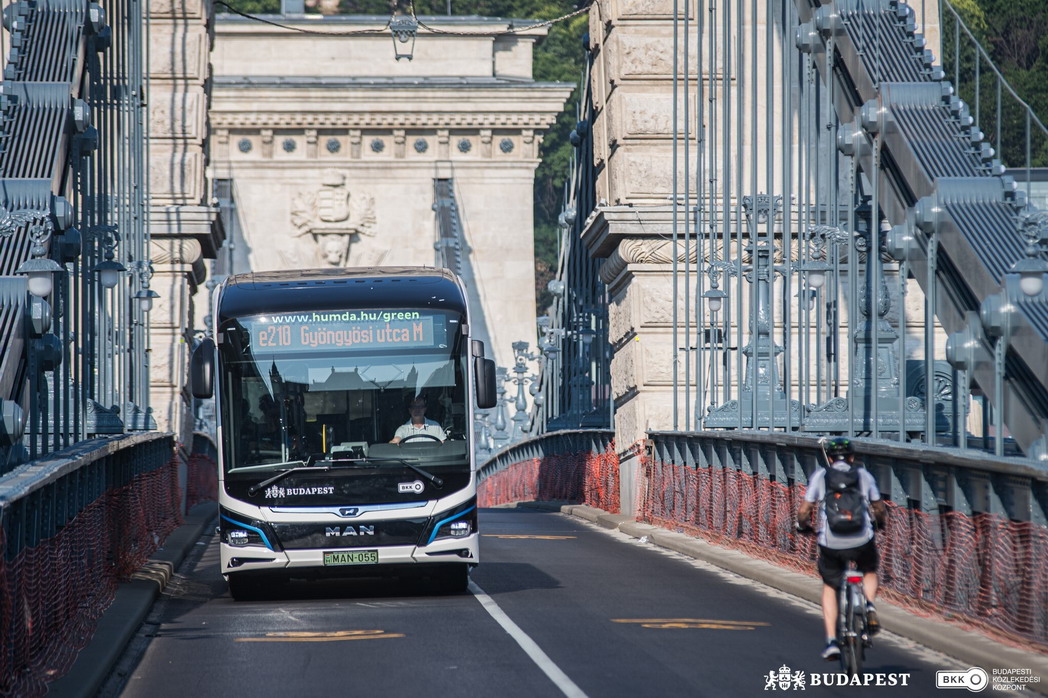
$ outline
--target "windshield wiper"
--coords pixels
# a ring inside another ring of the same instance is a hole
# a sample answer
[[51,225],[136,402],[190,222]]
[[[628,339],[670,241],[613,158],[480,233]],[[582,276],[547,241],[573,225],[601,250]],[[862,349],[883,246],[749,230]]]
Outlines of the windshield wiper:
[[297,472],[301,472],[305,471],[312,472],[325,472],[341,467],[336,465],[332,466],[304,466],[291,468],[280,472],[275,475],[252,486],[247,491],[249,496],[253,496],[259,491]]
[[427,480],[435,487],[442,488],[445,480],[413,464],[407,460],[402,458],[357,458],[355,459],[338,459],[342,462],[373,463],[379,463],[394,462],[399,463],[412,470]]
[[[297,472],[325,472],[335,469],[350,468],[354,465],[334,465],[294,467],[281,472],[248,488],[248,495],[253,496],[262,490]],[[436,488],[442,488],[444,484],[443,479],[401,458],[357,458],[355,459],[339,459],[338,463],[354,464],[365,463],[397,462],[409,468],[427,480]]]

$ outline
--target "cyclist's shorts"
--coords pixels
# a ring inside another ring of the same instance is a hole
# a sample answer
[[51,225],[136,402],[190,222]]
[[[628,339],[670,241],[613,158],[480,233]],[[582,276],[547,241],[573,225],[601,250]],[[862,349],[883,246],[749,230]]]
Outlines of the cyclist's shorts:
[[819,545],[818,570],[825,584],[835,588],[839,587],[849,561],[855,561],[857,569],[862,572],[877,572],[879,564],[879,555],[874,539],[861,546],[847,549],[831,549]]

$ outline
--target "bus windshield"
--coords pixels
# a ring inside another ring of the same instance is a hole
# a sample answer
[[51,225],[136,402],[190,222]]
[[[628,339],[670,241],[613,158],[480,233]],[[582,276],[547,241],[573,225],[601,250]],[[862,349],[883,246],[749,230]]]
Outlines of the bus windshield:
[[[441,478],[451,471],[468,473],[466,352],[461,315],[447,310],[358,309],[228,318],[219,329],[220,405],[226,479],[262,482],[287,469],[321,467],[330,475],[343,471],[390,468],[405,472],[432,471]],[[394,441],[398,428],[411,420],[409,407],[414,404],[426,419],[415,437]]]

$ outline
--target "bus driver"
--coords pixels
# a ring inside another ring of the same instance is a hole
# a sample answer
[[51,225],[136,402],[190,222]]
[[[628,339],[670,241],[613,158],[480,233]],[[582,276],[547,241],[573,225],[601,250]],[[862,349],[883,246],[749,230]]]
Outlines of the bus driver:
[[442,442],[446,440],[446,434],[437,422],[426,417],[427,401],[423,395],[418,395],[411,400],[408,406],[410,417],[408,421],[397,429],[391,442],[395,444],[408,437],[422,435],[430,436]]

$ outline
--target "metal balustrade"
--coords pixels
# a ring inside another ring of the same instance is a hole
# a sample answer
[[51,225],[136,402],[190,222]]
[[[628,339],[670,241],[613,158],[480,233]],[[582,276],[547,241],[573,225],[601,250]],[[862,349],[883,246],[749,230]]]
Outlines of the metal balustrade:
[[[673,364],[659,369],[672,375],[673,429],[721,429],[850,434],[964,448],[990,445],[997,456],[1018,450],[1033,458],[1048,458],[1048,297],[1042,289],[1048,266],[1048,215],[1033,208],[998,159],[921,33],[913,11],[899,0],[776,3],[752,1],[709,6],[692,25],[687,16],[673,20],[682,55],[673,75],[675,104],[683,105],[685,118],[674,122],[673,147],[682,157],[686,175],[673,178],[673,286],[684,314],[673,308]],[[541,404],[533,410],[532,432],[579,425],[570,402],[607,395],[607,425],[614,410],[608,371],[589,371],[574,355],[555,362],[549,353],[539,380]],[[571,274],[564,263],[554,285],[565,298],[606,295],[597,275]],[[543,332],[554,352],[572,331],[569,305],[559,298]],[[570,210],[576,226],[616,208],[579,198]],[[594,177],[592,153],[580,151],[574,176],[575,186]],[[596,322],[594,355],[622,349],[607,346],[606,323]],[[581,256],[575,266],[595,265],[568,235],[564,257]],[[1026,138],[1037,152],[1040,122],[1028,112]],[[981,100],[979,116],[988,123],[1002,123]],[[963,57],[949,66],[955,78],[967,74]],[[687,71],[694,69],[711,80],[689,81]],[[756,15],[772,30],[758,37]],[[690,104],[697,109],[695,129],[686,114]],[[579,145],[591,137],[580,120]],[[579,373],[592,379],[588,386],[575,385]],[[733,40],[733,26],[750,27]],[[977,86],[962,89],[980,100]],[[990,65],[984,51],[977,65]]]
[[[483,507],[538,500],[580,502],[618,514],[619,505],[638,520],[703,538],[788,568],[815,575],[815,543],[795,533],[796,512],[811,473],[826,461],[818,441],[804,434],[721,430],[698,432],[649,432],[647,440],[616,454],[612,431],[553,431],[504,449],[481,466],[479,496]],[[973,451],[855,438],[857,457],[873,475],[890,510],[888,527],[879,534],[882,559],[882,588],[892,601],[921,613],[954,618],[1011,641],[1048,647],[1048,564],[1048,467],[1035,460],[993,457]]]
[[93,439],[39,458],[0,477],[0,607],[6,609],[0,622],[0,693],[7,695],[44,695],[47,682],[66,672],[115,594],[117,584],[136,572],[181,520],[179,466],[171,434],[144,433]]
[[[148,406],[148,310],[156,294],[148,289],[151,272],[145,210],[147,190],[144,57],[147,39],[143,4],[120,0],[101,5],[83,0],[20,0],[4,9],[4,25],[11,37],[0,89],[0,269],[3,291],[0,306],[0,344],[4,349],[0,370],[0,472],[97,435],[155,428]],[[120,280],[129,271],[130,282]]]

